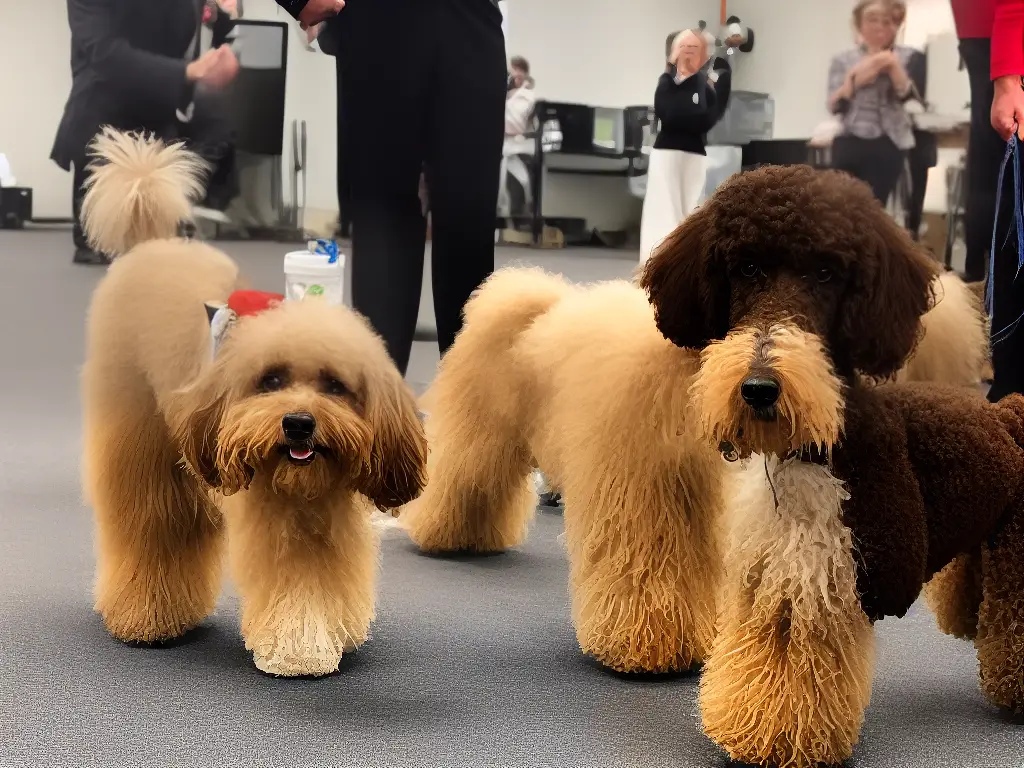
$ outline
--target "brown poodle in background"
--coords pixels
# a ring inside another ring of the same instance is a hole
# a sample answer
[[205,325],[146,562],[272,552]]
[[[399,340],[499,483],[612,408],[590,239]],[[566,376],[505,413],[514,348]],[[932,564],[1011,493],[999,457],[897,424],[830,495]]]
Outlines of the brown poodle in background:
[[679,348],[704,350],[690,393],[705,441],[721,450],[731,468],[732,497],[725,506],[729,530],[718,632],[701,680],[700,703],[706,733],[739,762],[800,767],[840,763],[851,755],[870,696],[873,670],[873,620],[905,614],[929,578],[963,553],[979,565],[940,595],[962,613],[973,611],[983,690],[994,703],[1017,710],[1024,708],[1024,400],[1016,395],[992,405],[970,388],[923,384],[872,384],[894,375],[914,348],[935,289],[933,264],[883,211],[862,183],[839,173],[791,167],[765,169],[733,177],[670,237],[646,266],[641,282],[651,297],[659,330]]
[[241,282],[237,266],[226,255],[201,243],[175,238],[179,222],[188,218],[202,169],[198,160],[178,146],[107,131],[95,144],[97,161],[83,209],[84,224],[95,247],[119,255],[93,296],[88,323],[87,359],[83,374],[85,488],[96,519],[98,564],[95,604],[111,634],[122,640],[152,643],[179,637],[212,613],[220,590],[225,546],[242,603],[242,633],[259,669],[277,675],[323,675],[337,670],[342,654],[366,640],[374,612],[379,537],[370,522],[371,506],[396,507],[417,496],[424,482],[426,444],[413,399],[378,338],[363,319],[347,309],[314,300],[284,303],[236,320],[214,356],[206,303],[228,303]]
[[[563,494],[573,619],[580,648],[609,668],[624,672],[670,672],[688,669],[708,656],[715,631],[716,595],[722,564],[720,525],[724,510],[723,463],[714,446],[708,445],[692,412],[688,387],[699,366],[699,351],[675,345],[660,334],[649,299],[636,285],[623,281],[580,287],[535,268],[513,268],[497,272],[467,305],[465,328],[442,362],[438,376],[424,400],[430,438],[429,481],[423,496],[403,511],[401,522],[415,543],[427,553],[496,552],[522,544],[537,501],[529,475],[536,465]],[[943,299],[925,319],[926,328],[938,327],[943,335],[929,333],[902,375],[910,378],[936,378],[958,384],[978,384],[986,341],[978,303],[955,276],[942,277]],[[800,236],[810,243],[834,241],[807,221]]]

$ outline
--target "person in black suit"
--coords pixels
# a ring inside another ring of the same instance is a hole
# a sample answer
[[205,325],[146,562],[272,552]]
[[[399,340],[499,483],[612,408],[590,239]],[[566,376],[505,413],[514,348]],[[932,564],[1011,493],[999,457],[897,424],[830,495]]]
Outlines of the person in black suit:
[[168,131],[176,134],[180,111],[190,109],[196,84],[215,91],[230,82],[238,71],[237,57],[226,45],[189,60],[206,5],[205,0],[67,0],[71,42],[72,87],[50,156],[64,170],[74,170],[73,195],[75,263],[106,264],[106,257],[90,250],[79,222],[80,205],[87,176],[88,146],[101,127],[107,125],[122,130],[145,130],[161,135]]
[[[352,231],[352,292],[354,308],[366,316],[385,341],[395,363],[403,373],[407,369],[417,320],[422,283],[426,226],[419,194],[419,178],[425,165],[431,212],[433,287],[439,349],[443,356],[461,328],[464,303],[494,269],[494,247],[508,71],[501,12],[494,0],[350,0],[344,10],[325,24],[318,36],[321,49],[340,58],[343,134],[350,187]],[[306,24],[310,0],[277,0]]]

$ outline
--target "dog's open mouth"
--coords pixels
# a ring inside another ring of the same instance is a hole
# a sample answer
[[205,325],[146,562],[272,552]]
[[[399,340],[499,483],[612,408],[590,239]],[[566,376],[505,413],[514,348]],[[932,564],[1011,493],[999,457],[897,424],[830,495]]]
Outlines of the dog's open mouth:
[[318,454],[322,454],[326,451],[321,447],[313,443],[287,443],[281,446],[282,452],[286,454],[288,461],[293,464],[300,466],[305,466],[310,464],[317,458]]

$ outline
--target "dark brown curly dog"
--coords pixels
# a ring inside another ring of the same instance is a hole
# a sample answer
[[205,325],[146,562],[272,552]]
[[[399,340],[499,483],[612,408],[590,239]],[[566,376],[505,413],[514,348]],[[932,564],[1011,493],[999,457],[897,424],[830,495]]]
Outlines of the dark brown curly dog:
[[[1024,472],[1024,397],[990,405],[974,390],[936,385],[878,383],[891,377],[916,347],[923,315],[932,304],[935,267],[875,201],[866,185],[847,176],[803,167],[774,167],[732,177],[666,241],[645,268],[641,283],[650,295],[661,332],[677,345],[702,349],[701,369],[690,390],[705,433],[733,463],[735,495],[728,516],[732,534],[717,640],[704,669],[700,698],[706,733],[742,762],[802,767],[840,763],[851,755],[870,695],[873,666],[873,620],[905,614],[929,578],[962,554],[981,562],[977,636],[983,689],[995,703],[1019,710],[1024,704]],[[970,596],[967,582],[956,593],[962,604]]]

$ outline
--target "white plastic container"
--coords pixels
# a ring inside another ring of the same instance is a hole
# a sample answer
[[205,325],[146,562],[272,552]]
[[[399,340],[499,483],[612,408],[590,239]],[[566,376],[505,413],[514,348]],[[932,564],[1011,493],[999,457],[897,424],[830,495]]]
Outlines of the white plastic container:
[[340,305],[344,303],[344,283],[345,253],[339,253],[336,261],[331,263],[327,254],[315,253],[307,249],[286,253],[284,261],[285,285],[286,300],[301,300],[307,297],[320,296],[329,303]]

